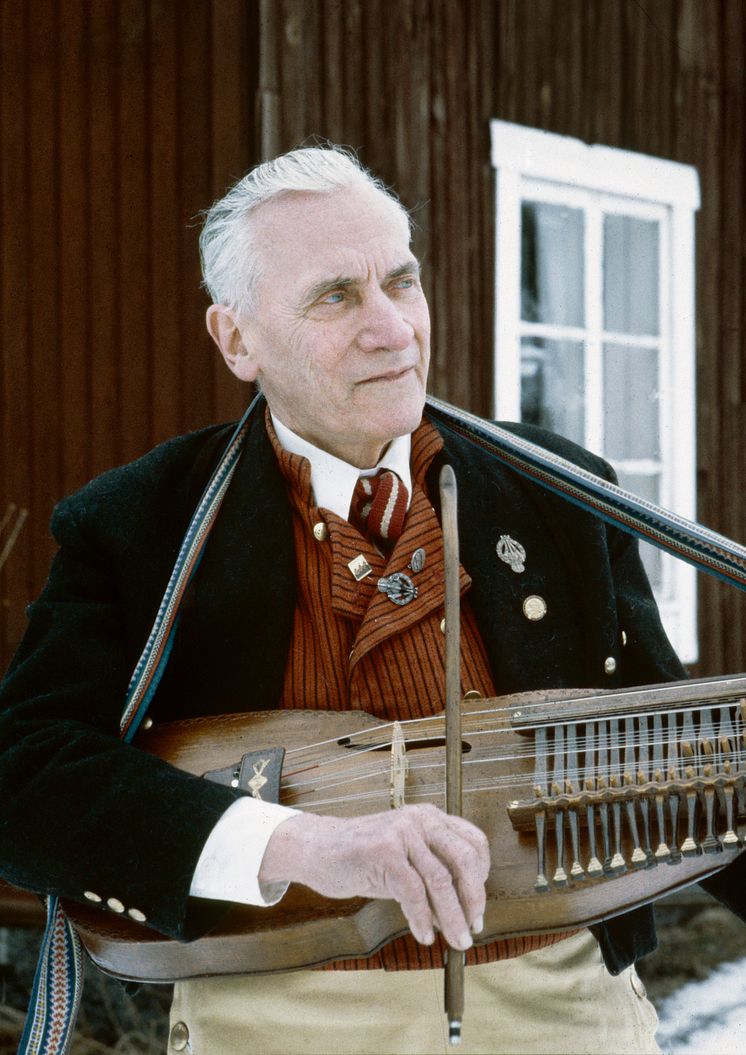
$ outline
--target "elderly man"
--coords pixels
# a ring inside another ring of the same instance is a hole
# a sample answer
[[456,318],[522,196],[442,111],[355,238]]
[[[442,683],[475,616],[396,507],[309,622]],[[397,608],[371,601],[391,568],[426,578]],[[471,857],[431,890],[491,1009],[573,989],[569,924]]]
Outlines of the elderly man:
[[[208,212],[202,237],[205,283],[213,298],[206,325],[231,371],[262,390],[242,456],[186,599],[170,661],[149,712],[154,720],[278,708],[362,709],[386,719],[434,714],[443,707],[442,562],[436,479],[444,461],[457,470],[462,506],[462,690],[485,696],[540,687],[655,682],[683,675],[661,628],[633,542],[493,464],[487,455],[423,418],[429,351],[429,318],[404,208],[352,158],[337,149],[304,149],[257,167]],[[248,1052],[429,1052],[447,1050],[440,992],[444,941],[467,952],[466,1052],[655,1052],[655,1016],[631,964],[656,944],[651,913],[646,908],[588,931],[471,946],[482,925],[489,854],[485,838],[473,825],[423,805],[347,820],[289,810],[183,773],[117,739],[118,720],[129,676],[143,647],[189,518],[231,431],[218,426],[167,442],[133,464],[107,473],[58,506],[52,524],[60,549],[3,688],[0,779],[4,874],[14,883],[100,906],[185,941],[200,933],[194,906],[229,901],[262,906],[276,903],[293,882],[332,897],[394,898],[412,930],[368,959],[278,976],[195,980],[176,985],[169,1050],[218,1055]],[[595,472],[609,474],[601,461],[555,436],[529,433]],[[405,571],[417,588],[402,605],[376,587],[383,575]],[[495,555],[500,535],[518,541],[528,555],[521,576]]]

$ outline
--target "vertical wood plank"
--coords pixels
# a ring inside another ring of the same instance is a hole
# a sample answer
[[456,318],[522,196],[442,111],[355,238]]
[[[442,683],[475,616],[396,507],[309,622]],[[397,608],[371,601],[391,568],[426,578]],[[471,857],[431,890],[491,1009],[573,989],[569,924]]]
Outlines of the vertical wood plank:
[[[345,124],[345,103],[344,58],[347,47],[346,16],[346,0],[321,0],[320,19],[323,36],[323,51],[319,57],[319,75],[321,79],[323,94],[323,127],[319,130],[333,142],[340,144],[347,144],[347,132]],[[366,30],[366,40],[371,50],[370,62],[372,70],[380,56],[379,35],[372,26],[378,15],[377,0],[373,0],[366,6],[365,13],[367,18],[371,19],[371,24]],[[361,107],[370,108],[370,98],[359,99]],[[383,107],[383,100],[378,99]]]
[[179,349],[173,337],[179,332],[179,272],[178,268],[179,216],[178,204],[181,196],[181,168],[179,164],[179,110],[181,78],[177,65],[177,5],[171,0],[167,3],[148,6],[148,24],[150,84],[147,134],[150,144],[148,199],[149,221],[149,273],[151,277],[149,292],[149,338],[152,384],[153,440],[158,441],[177,434],[182,420],[182,358],[187,352]]
[[88,102],[90,95],[87,9],[77,5],[68,5],[61,9],[60,29],[59,124],[59,219],[60,241],[59,275],[60,319],[60,423],[59,441],[62,460],[61,492],[68,492],[84,483],[92,473],[91,438],[91,380],[89,334],[91,315],[88,299],[91,235],[88,225],[90,192],[88,160],[88,139],[90,124]]
[[[584,45],[587,62],[588,77],[585,104],[589,116],[588,139],[592,142],[635,149],[623,132],[623,119],[628,110],[626,94],[630,75],[627,70],[627,47],[623,26],[624,4],[618,4],[611,0],[603,0],[589,8]],[[604,42],[603,47],[599,47],[600,40]]]
[[[744,331],[744,239],[746,235],[744,220],[744,189],[746,180],[744,122],[746,91],[744,84],[744,46],[745,24],[743,5],[725,2],[724,10],[722,67],[723,71],[722,136],[720,154],[722,169],[722,194],[725,207],[721,232],[721,250],[727,263],[723,270],[720,288],[720,316],[723,337],[720,346],[721,380],[718,402],[721,419],[719,455],[720,522],[725,533],[736,538],[746,537],[742,495],[746,420],[743,373]],[[742,597],[731,590],[723,611],[723,659],[725,663],[743,662],[745,618]]]
[[[28,509],[31,504],[32,479],[30,335],[31,277],[27,223],[30,175],[29,127],[28,10],[21,2],[0,4],[0,43],[4,75],[0,80],[0,127],[3,148],[0,152],[0,205],[3,237],[0,241],[0,333],[2,337],[2,360],[0,365],[0,518],[10,506]],[[8,659],[24,625],[23,610],[30,597],[30,583],[33,571],[31,532],[33,526],[27,521],[0,575],[0,626],[2,630],[0,670]]]
[[150,184],[151,144],[148,132],[148,114],[150,103],[150,81],[148,7],[146,0],[119,0],[119,31],[121,71],[118,96],[117,206],[119,210],[119,280],[121,380],[120,388],[121,430],[119,441],[120,456],[130,459],[143,453],[151,446],[153,434],[153,391],[152,380],[150,294],[152,277],[150,271]]
[[268,160],[281,152],[281,135],[282,127],[281,104],[282,94],[281,90],[282,16],[281,4],[274,0],[260,0],[258,34],[259,32],[259,84],[258,88],[260,132],[260,160]]
[[209,299],[200,288],[201,278],[198,248],[198,237],[201,224],[198,213],[211,205],[213,191],[211,176],[209,78],[205,78],[205,47],[210,38],[210,8],[201,0],[190,0],[182,5],[177,18],[179,83],[177,162],[180,172],[180,196],[176,239],[178,259],[178,356],[181,385],[182,429],[191,430],[219,419],[213,398],[212,377],[217,350],[206,332],[204,316]]
[[88,47],[90,68],[89,131],[87,165],[89,172],[88,232],[90,240],[90,284],[85,300],[90,337],[91,475],[99,473],[120,461],[121,411],[121,375],[125,367],[122,361],[122,317],[120,297],[120,212],[117,206],[119,131],[118,98],[121,62],[118,12],[116,0],[89,5]]
[[[722,5],[686,0],[680,11],[679,24],[685,27],[683,45],[679,52],[679,73],[682,95],[682,109],[678,135],[685,137],[680,149],[684,159],[696,165],[700,176],[702,204],[697,221],[697,378],[698,516],[703,523],[716,527],[719,523],[720,466],[719,401],[721,349],[720,291],[722,279],[721,229],[723,222],[723,202],[720,170],[722,74]],[[715,674],[726,671],[723,643],[725,625],[723,618],[725,589],[709,577],[699,576],[699,617],[701,656],[698,672]]]
[[61,490],[62,476],[61,472],[62,454],[60,438],[62,419],[59,396],[61,388],[59,289],[60,260],[59,199],[59,57],[56,43],[59,30],[56,0],[40,0],[29,23],[29,42],[32,61],[26,73],[30,81],[29,109],[30,175],[29,194],[26,200],[27,213],[28,248],[33,264],[30,272],[29,349],[30,389],[31,401],[26,420],[19,424],[31,432],[31,487],[29,524],[34,565],[42,566],[49,560],[50,550],[46,529],[52,507]]
[[[219,196],[247,170],[254,159],[252,119],[254,96],[256,63],[247,62],[247,57],[254,54],[254,25],[247,19],[247,13],[255,14],[255,4],[249,7],[240,0],[213,0],[211,38],[212,99],[211,119],[212,131],[211,149],[213,160],[213,197]],[[242,413],[250,394],[247,387],[236,380],[216,355],[213,359],[213,384],[215,413],[220,420],[231,420]]]

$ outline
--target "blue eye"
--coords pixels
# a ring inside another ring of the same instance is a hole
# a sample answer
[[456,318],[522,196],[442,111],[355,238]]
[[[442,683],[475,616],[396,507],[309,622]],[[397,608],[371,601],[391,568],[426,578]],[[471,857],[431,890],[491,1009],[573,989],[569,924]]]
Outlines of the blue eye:
[[328,294],[323,298],[322,303],[331,304],[339,304],[343,299],[344,295],[341,291],[336,291]]

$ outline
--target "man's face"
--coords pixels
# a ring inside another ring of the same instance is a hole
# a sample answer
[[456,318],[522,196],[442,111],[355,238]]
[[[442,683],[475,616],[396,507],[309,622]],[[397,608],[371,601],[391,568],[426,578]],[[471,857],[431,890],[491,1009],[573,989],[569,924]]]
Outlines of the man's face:
[[266,203],[255,212],[255,239],[259,249],[262,272],[257,291],[257,310],[251,319],[236,321],[241,341],[232,369],[245,380],[258,380],[273,412],[288,426],[310,442],[364,469],[375,464],[389,440],[412,431],[419,423],[423,409],[429,357],[429,310],[420,284],[418,265],[410,250],[407,224],[385,197],[364,185],[323,194],[292,193]]

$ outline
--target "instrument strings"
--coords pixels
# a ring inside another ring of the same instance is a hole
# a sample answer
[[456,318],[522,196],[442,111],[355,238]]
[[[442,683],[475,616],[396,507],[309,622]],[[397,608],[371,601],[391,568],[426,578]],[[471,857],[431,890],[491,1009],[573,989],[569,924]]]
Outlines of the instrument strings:
[[[562,738],[557,754],[562,756],[559,768],[563,784],[569,782],[573,792],[580,792],[587,778],[638,782],[641,774],[650,783],[656,773],[679,779],[685,766],[730,760],[740,769],[746,762],[743,719],[731,699],[729,707],[718,701],[697,705],[698,728],[685,729],[681,715],[694,712],[692,706],[653,712],[620,714],[599,719],[575,719],[555,724],[576,726],[570,764],[567,737]],[[282,788],[298,808],[321,808],[354,801],[380,802],[388,796],[390,734],[395,722],[360,729],[350,734],[289,750]],[[465,713],[464,741],[469,743],[470,751],[464,758],[464,793],[508,788],[532,797],[538,780],[535,772],[511,768],[511,763],[529,763],[537,757],[534,737],[526,737],[526,744],[516,743],[516,731],[506,726],[502,716],[516,708],[515,704]],[[433,739],[442,740],[443,715],[434,715],[397,723],[406,730],[405,741],[410,771],[418,771],[419,781],[407,792],[410,800],[444,795],[445,753],[438,757],[418,757],[418,745],[427,746]],[[543,763],[541,780],[545,786],[554,779],[555,752],[551,743],[540,753]],[[381,777],[381,786],[359,790],[359,785]],[[338,750],[342,745],[354,752],[346,764]],[[524,727],[526,731],[554,728],[542,722]],[[501,751],[495,740],[511,737],[507,750]],[[434,774],[432,781],[422,782],[422,773],[429,768]],[[484,767],[495,766],[495,775],[485,776]],[[478,728],[469,728],[469,718],[479,720]],[[685,759],[682,745],[687,744],[692,756]],[[480,748],[480,738],[489,737],[491,742]],[[634,719],[633,729],[625,728],[626,719]],[[721,712],[715,719],[708,717],[715,709]],[[354,744],[364,738],[375,742]]]

